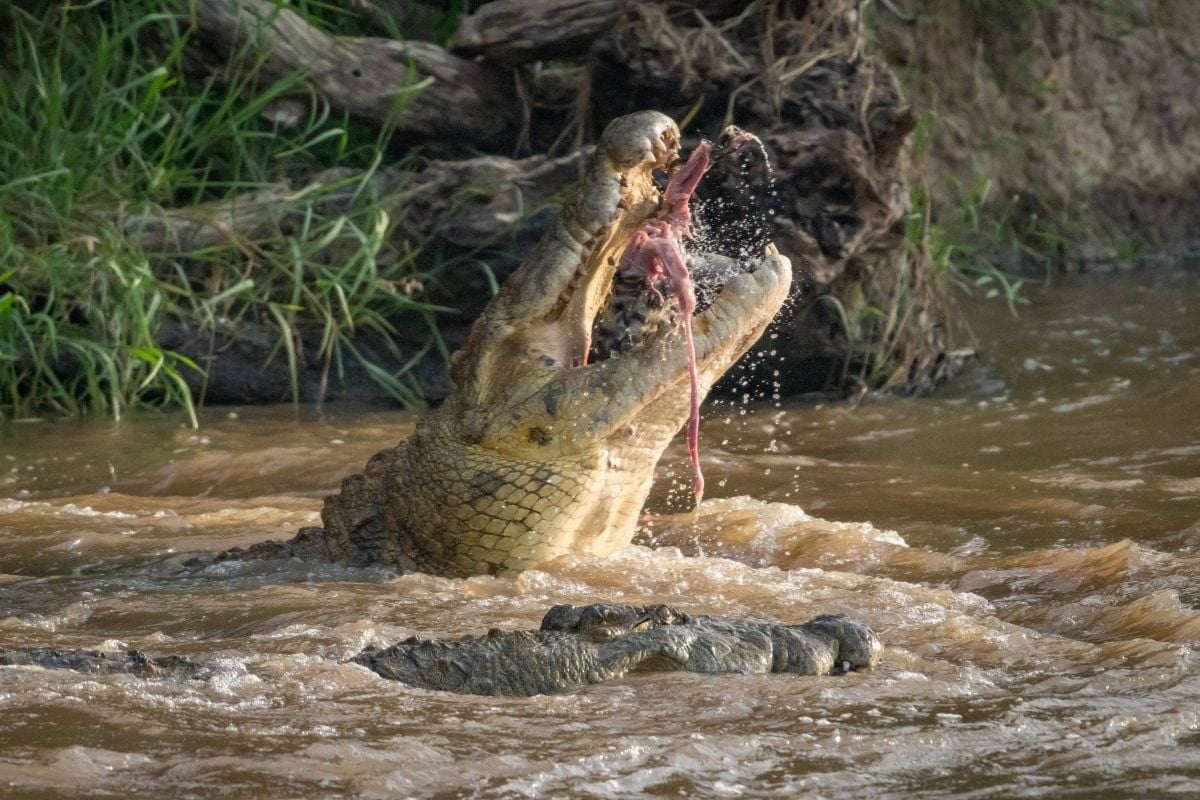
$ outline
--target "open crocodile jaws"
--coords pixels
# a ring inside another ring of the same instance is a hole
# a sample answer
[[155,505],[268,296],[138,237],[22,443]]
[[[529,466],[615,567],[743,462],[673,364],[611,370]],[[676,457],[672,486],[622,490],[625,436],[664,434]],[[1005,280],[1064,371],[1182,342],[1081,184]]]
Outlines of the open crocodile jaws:
[[[587,365],[592,324],[610,294],[616,266],[635,233],[658,212],[660,199],[652,174],[677,162],[680,133],[668,116],[642,111],[613,121],[602,135],[585,176],[546,235],[488,305],[451,365],[455,388],[444,404],[422,419],[409,439],[372,457],[364,472],[345,479],[340,493],[325,499],[322,528],[305,528],[291,542],[257,545],[234,556],[291,556],[359,565],[376,564],[451,576],[519,571],[569,552],[607,555],[629,544],[660,455],[690,415],[689,366],[684,336],[677,326],[661,326],[618,357]],[[790,262],[771,245],[751,270],[731,277],[711,304],[692,319],[699,388],[703,394],[754,343],[785,300],[791,279]]]

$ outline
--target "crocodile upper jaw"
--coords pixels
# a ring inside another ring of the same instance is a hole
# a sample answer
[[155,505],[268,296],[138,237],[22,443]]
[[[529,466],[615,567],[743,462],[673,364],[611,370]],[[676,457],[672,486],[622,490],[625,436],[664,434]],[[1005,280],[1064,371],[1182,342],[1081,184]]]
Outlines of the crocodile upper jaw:
[[[555,520],[532,532],[528,521],[503,526],[502,543],[529,540],[527,556],[495,551],[504,569],[522,569],[570,551],[605,555],[629,544],[653,480],[656,462],[690,415],[689,355],[682,326],[660,325],[616,358],[583,364],[593,320],[605,301],[624,247],[660,206],[652,171],[675,161],[679,136],[673,122],[657,112],[645,112],[616,120],[604,133],[583,181],[546,234],[481,315],[452,368],[456,386],[444,405],[419,426],[416,439],[432,452],[453,449],[472,464],[446,463],[441,469],[463,472],[462,490],[453,489],[445,502],[484,506],[477,521],[492,524],[487,514],[517,513],[509,500],[491,496],[475,499],[471,486],[522,484],[530,470],[555,484],[544,489],[555,497],[538,499],[537,520]],[[711,303],[691,318],[700,397],[755,342],[786,299],[791,279],[790,262],[770,245],[762,257],[727,281]],[[434,512],[406,512],[409,527],[439,527],[423,536],[430,542],[445,538],[454,545],[438,545],[439,551],[468,552],[484,534],[450,533],[423,518]],[[456,562],[451,572],[494,571],[498,566]]]
[[[654,170],[668,169],[678,161],[679,132],[672,120],[657,112],[641,112],[614,120],[602,135],[586,175],[547,234],[507,282],[477,322],[452,368],[457,388],[448,402],[463,420],[470,439],[509,452],[539,456],[591,447],[654,405],[665,415],[660,422],[673,433],[684,420],[671,403],[655,403],[662,392],[676,389],[687,367],[678,357],[683,336],[671,330],[652,332],[642,343],[612,363],[585,364],[593,321],[607,300],[619,259],[633,236],[659,209],[660,192],[654,181]],[[770,246],[751,273],[730,279],[712,306],[694,316],[700,371],[707,387],[754,341],[783,302],[790,280],[790,264]],[[552,449],[528,444],[545,437],[529,428],[546,429],[559,428]],[[574,419],[569,431],[562,426],[563,419]],[[546,406],[547,395],[562,399]]]

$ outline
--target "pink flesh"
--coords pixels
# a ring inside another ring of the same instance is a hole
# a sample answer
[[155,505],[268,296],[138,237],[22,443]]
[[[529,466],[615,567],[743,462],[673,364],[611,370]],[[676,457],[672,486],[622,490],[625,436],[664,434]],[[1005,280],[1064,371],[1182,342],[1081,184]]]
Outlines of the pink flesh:
[[690,198],[710,165],[711,144],[703,141],[692,153],[687,162],[672,175],[663,194],[657,218],[648,220],[634,237],[621,259],[620,270],[633,270],[642,276],[652,291],[661,296],[658,284],[665,281],[669,292],[678,302],[685,334],[688,358],[691,408],[687,426],[688,448],[694,475],[694,494],[697,506],[702,498],[705,484],[699,460],[699,425],[700,395],[692,323],[696,302],[690,275],[683,260],[682,239],[690,233]]
[[690,213],[689,202],[699,183],[711,165],[711,145],[707,142],[702,142],[688,158],[687,162],[672,175],[660,201],[659,219],[664,220],[681,235],[689,234],[691,217]]

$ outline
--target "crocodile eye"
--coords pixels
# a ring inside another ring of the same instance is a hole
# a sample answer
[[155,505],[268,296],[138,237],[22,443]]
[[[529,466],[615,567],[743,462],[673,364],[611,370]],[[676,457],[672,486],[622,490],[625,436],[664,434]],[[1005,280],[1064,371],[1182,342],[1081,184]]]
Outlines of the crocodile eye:
[[579,628],[597,628],[611,625],[618,617],[617,613],[612,609],[608,607],[593,607],[587,609],[580,619],[579,624]]
[[643,632],[651,629],[652,623],[649,618],[644,618],[633,625],[631,629],[634,632]]

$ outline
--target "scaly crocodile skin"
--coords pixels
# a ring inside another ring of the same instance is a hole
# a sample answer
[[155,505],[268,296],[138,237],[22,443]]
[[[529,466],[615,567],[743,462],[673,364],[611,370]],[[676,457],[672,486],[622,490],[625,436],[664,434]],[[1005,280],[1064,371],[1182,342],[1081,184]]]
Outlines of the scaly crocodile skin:
[[347,478],[340,494],[327,499],[324,514],[325,529],[346,535],[324,537],[329,557],[337,562],[359,564],[377,563],[439,574],[463,575],[521,569],[532,560],[542,561],[581,547],[580,536],[570,536],[590,519],[597,520],[593,530],[603,530],[605,515],[636,516],[642,501],[640,487],[633,483],[636,474],[626,470],[607,470],[587,461],[595,458],[594,452],[537,460],[516,458],[468,444],[449,432],[454,420],[441,409],[433,413],[410,440],[371,459],[364,473]]
[[[486,636],[436,640],[412,638],[385,649],[367,649],[351,659],[386,678],[425,688],[475,694],[527,696],[572,690],[637,672],[682,670],[699,673],[783,673],[819,675],[875,666],[882,653],[882,644],[866,625],[840,615],[822,615],[802,626],[689,615],[667,606],[596,605],[582,606],[557,605],[547,612],[538,631],[491,631]],[[0,664],[72,670],[92,674],[131,674],[145,678],[205,679],[213,674],[209,666],[180,656],[151,656],[135,650],[110,652],[43,648],[0,648]]]
[[[615,119],[602,136],[585,177],[555,223],[485,310],[451,365],[455,388],[443,406],[429,414],[406,442],[375,455],[363,473],[346,479],[339,494],[326,499],[322,529],[305,529],[292,541],[265,543],[223,557],[295,556],[354,564],[377,564],[454,576],[522,570],[571,551],[605,555],[629,544],[650,486],[656,461],[689,414],[688,365],[684,338],[675,326],[659,325],[617,358],[587,364],[594,322],[611,295],[616,266],[632,235],[660,206],[652,173],[678,161],[679,131],[670,119],[654,111]],[[762,258],[728,280],[708,307],[692,319],[702,393],[752,345],[785,300],[791,278],[790,263],[771,245]]]
[[[667,606],[556,606],[548,612],[538,632],[493,630],[485,636],[448,640],[411,639],[383,650],[362,652],[352,660],[387,678],[425,688],[473,694],[526,696],[568,691],[637,672],[682,671],[705,674],[728,673],[751,674],[782,673],[815,676],[874,666],[879,661],[883,645],[866,625],[841,615],[822,615],[800,626],[683,614]],[[600,630],[566,624],[570,619],[595,615],[617,617],[615,623]]]

